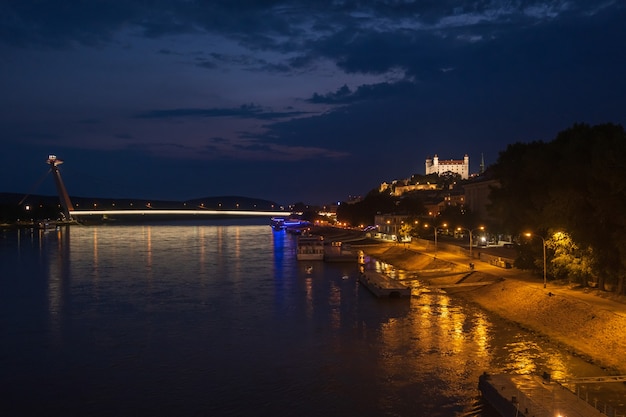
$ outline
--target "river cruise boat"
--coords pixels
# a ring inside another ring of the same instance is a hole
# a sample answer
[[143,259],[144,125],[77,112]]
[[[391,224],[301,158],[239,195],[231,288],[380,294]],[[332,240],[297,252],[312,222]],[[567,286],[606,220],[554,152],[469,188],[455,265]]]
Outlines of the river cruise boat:
[[299,235],[297,242],[297,260],[324,260],[324,240],[323,236],[311,235]]

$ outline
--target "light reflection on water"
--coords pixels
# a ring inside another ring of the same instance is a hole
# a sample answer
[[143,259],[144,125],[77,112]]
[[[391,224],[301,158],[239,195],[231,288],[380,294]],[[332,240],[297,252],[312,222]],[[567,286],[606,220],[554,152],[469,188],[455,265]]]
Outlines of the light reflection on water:
[[0,280],[0,322],[3,330],[0,351],[1,385],[8,388],[1,415],[49,414],[86,415],[228,415],[317,416],[321,415],[416,416],[488,415],[476,401],[478,376],[484,371],[525,373],[549,370],[555,378],[599,371],[515,327],[441,292],[429,292],[417,285],[412,300],[379,301],[357,283],[357,265],[296,262],[293,237],[272,231],[268,226],[204,225],[142,226],[79,227],[47,233],[5,231],[0,240],[0,260],[4,271]]

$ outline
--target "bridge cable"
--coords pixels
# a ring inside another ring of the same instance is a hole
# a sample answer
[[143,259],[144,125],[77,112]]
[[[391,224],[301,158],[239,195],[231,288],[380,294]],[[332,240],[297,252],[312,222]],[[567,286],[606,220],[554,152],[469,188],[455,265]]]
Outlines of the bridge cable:
[[38,188],[44,180],[47,175],[53,170],[49,169],[41,178],[29,192],[22,198],[18,204],[18,206],[22,205],[25,200]]

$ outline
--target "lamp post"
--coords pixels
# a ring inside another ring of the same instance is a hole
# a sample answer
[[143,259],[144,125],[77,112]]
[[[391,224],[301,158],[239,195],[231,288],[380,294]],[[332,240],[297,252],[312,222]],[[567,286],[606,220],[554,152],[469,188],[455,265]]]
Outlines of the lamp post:
[[[436,253],[438,248],[437,243],[437,232],[439,228],[440,227],[434,226],[434,237],[435,251]],[[447,223],[443,223],[442,226],[443,227],[447,227]]]
[[475,229],[470,229],[459,227],[458,226],[457,230],[463,230],[468,231],[469,235],[469,255],[470,259],[474,259],[472,257],[473,237],[474,232],[479,230],[484,231],[485,227],[481,226]]
[[524,234],[526,236],[530,238],[531,237],[536,236],[534,237],[538,237],[542,240],[543,256],[543,275],[544,287],[545,289],[547,285],[546,268],[547,261],[546,263],[546,242],[544,237],[530,233],[529,232]]

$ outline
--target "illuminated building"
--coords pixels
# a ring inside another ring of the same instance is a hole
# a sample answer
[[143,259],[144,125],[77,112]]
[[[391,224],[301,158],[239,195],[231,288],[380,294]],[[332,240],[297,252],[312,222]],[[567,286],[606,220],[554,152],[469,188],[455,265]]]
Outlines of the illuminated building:
[[441,175],[447,173],[451,173],[460,175],[462,179],[469,179],[469,157],[466,153],[462,160],[440,160],[436,153],[433,158],[427,158],[425,161],[425,175],[434,174]]

